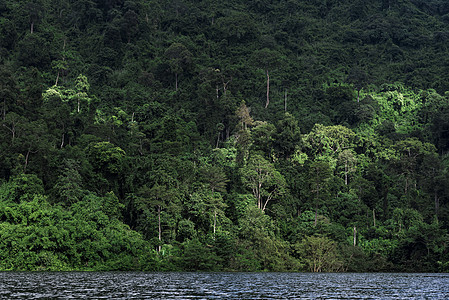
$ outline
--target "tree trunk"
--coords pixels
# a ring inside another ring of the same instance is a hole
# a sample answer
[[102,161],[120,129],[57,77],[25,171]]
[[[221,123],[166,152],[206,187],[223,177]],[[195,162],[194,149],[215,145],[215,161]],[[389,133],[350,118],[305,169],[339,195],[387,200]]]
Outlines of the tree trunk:
[[25,162],[23,170],[24,173],[26,173],[26,171],[28,163],[29,155],[31,152],[31,150],[28,150],[26,155],[25,158]]
[[162,243],[161,234],[161,206],[159,205],[157,206],[158,212],[158,240],[159,238],[158,252],[162,251],[161,250],[161,241]]
[[31,22],[30,31],[31,34],[33,34],[34,30],[34,22]]
[[354,247],[356,246],[357,232],[356,228],[354,225],[353,232],[353,243]]
[[345,185],[348,185],[348,163],[346,160],[345,165]]
[[284,110],[286,113],[287,109],[287,88],[284,92]]
[[217,212],[215,208],[214,210],[214,217],[213,232],[213,236],[215,240],[216,227],[216,224]]
[[62,149],[64,145],[64,139],[65,135],[63,132],[61,140],[61,144],[60,148]]
[[375,210],[373,207],[373,226],[376,227],[376,221]]
[[314,225],[316,228],[317,222],[318,208],[319,194],[320,188],[318,184],[316,188],[317,190],[315,205],[315,218]]
[[435,215],[437,222],[438,220],[439,204],[439,198],[436,192],[434,194],[435,210]]
[[175,73],[175,91],[178,91],[178,73]]
[[267,108],[269,104],[269,91],[270,81],[269,74],[268,70],[266,70],[267,82],[267,91],[266,95],[267,101],[266,99],[266,104],[265,108]]

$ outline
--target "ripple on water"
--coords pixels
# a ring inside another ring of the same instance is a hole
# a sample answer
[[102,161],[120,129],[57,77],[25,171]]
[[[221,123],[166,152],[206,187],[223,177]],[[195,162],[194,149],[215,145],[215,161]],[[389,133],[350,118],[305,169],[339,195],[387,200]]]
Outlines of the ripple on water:
[[0,299],[162,299],[343,299],[449,299],[449,274],[370,274],[324,273],[320,274],[298,273],[157,273],[123,272],[0,272]]

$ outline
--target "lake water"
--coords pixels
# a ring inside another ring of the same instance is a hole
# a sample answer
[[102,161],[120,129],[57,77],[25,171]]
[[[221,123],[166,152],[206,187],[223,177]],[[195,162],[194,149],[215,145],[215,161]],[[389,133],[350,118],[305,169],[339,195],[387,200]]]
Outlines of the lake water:
[[449,274],[401,274],[377,273],[371,274],[333,273],[170,273],[110,272],[0,272],[0,299],[449,299]]

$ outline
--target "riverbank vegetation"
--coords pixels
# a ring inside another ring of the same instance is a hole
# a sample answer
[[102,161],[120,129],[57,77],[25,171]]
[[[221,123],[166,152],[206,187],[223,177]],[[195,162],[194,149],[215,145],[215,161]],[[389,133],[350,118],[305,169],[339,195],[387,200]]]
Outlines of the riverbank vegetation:
[[115,0],[5,0],[0,5],[0,270],[285,271],[335,272],[398,271],[433,272],[449,270],[449,92],[449,10],[443,0],[414,0],[394,1],[250,0],[203,1]]

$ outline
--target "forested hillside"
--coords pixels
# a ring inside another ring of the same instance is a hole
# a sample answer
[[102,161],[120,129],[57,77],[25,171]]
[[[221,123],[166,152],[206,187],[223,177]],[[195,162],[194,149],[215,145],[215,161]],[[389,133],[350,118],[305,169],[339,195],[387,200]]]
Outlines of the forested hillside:
[[0,10],[0,270],[64,270],[341,271],[449,271],[449,51],[449,7],[444,0],[167,0],[2,0]]

